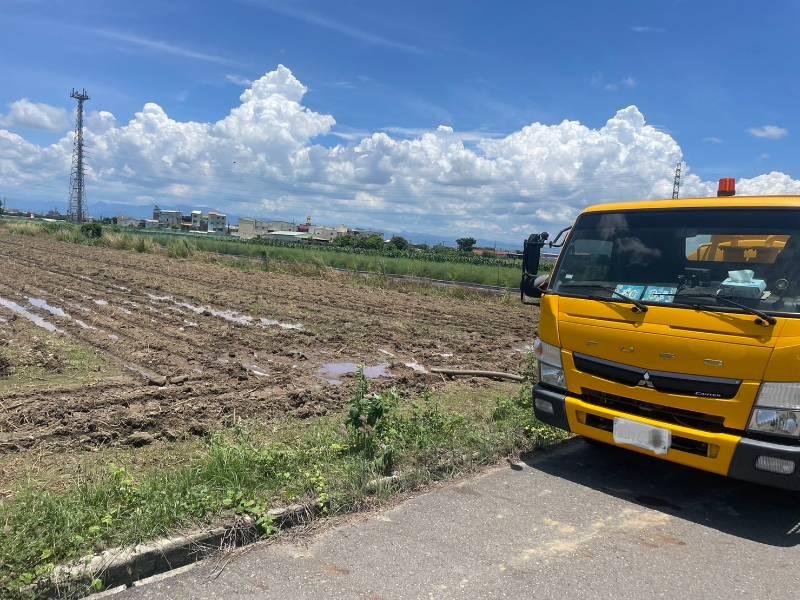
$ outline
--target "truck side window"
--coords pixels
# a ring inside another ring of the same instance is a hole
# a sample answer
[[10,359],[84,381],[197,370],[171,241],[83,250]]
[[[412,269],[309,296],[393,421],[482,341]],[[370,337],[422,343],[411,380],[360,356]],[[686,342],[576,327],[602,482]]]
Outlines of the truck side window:
[[567,277],[571,280],[578,281],[606,280],[609,274],[613,245],[613,241],[594,239],[575,239],[569,248],[564,258],[564,266],[560,271],[563,277]]

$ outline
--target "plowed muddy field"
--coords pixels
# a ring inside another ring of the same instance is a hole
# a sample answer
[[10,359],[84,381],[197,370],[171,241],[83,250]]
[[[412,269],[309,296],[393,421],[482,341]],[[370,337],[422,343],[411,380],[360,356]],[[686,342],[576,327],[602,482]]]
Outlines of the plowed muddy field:
[[520,372],[535,325],[532,309],[491,299],[463,299],[357,285],[346,276],[310,277],[264,272],[248,272],[204,261],[72,245],[46,238],[18,236],[0,231],[0,450],[2,454],[140,444],[202,435],[246,418],[267,422],[288,416],[307,418],[342,408],[352,391],[354,365],[365,364],[376,388],[393,385],[411,390],[446,385],[442,377],[427,372],[432,366],[468,367]]

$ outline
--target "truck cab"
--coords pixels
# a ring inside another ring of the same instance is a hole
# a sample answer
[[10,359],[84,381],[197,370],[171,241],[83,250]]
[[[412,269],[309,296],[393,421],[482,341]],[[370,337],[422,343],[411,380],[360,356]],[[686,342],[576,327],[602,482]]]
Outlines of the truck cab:
[[521,288],[524,301],[541,305],[535,348],[538,377],[533,393],[534,412],[539,420],[583,437],[718,474],[793,490],[800,488],[800,197],[722,197],[609,204],[586,208],[571,227],[550,276],[537,276],[539,255],[547,234],[531,236],[526,244]]

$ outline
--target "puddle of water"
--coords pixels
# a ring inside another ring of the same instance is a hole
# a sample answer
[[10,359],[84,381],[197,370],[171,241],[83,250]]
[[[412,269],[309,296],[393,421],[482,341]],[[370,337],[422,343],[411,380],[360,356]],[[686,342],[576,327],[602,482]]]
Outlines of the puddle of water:
[[261,325],[266,327],[273,326],[277,326],[283,329],[290,330],[303,330],[304,326],[300,324],[283,323],[273,319],[261,318],[260,321]]
[[[356,374],[359,365],[349,362],[332,362],[323,364],[318,371],[318,375],[331,384],[337,385],[342,383],[341,378],[346,375]],[[382,363],[372,366],[364,366],[363,372],[366,379],[390,378],[389,367],[388,363]]]
[[[227,309],[223,310],[216,309],[209,306],[202,306],[194,305],[190,303],[177,301],[172,296],[168,295],[161,296],[148,293],[147,295],[150,300],[157,302],[169,302],[177,307],[181,307],[189,310],[197,314],[209,313],[213,316],[241,325],[250,325],[254,322],[254,317],[231,310]],[[304,330],[304,325],[297,323],[285,323],[273,319],[261,318],[257,321],[260,325],[265,327],[276,326],[288,330]]]
[[108,305],[108,301],[103,299],[94,299],[95,304],[102,306],[106,306]]
[[130,289],[126,287],[113,284],[112,283],[110,287],[117,290],[125,292],[129,292],[131,291]]
[[250,325],[253,320],[253,316],[245,315],[229,310],[217,310],[210,307],[200,307],[185,303],[178,303],[178,305],[189,309],[198,314],[208,311],[212,315],[223,319],[227,321],[243,325]]
[[421,373],[427,373],[429,372],[424,366],[415,361],[412,362],[408,362],[404,363],[404,367],[405,366],[412,369],[413,371]]
[[67,315],[61,308],[53,306],[47,303],[44,299],[38,298],[28,297],[28,303],[32,306],[46,311],[55,316],[62,317],[67,317]]
[[4,306],[20,316],[30,321],[36,325],[50,332],[64,333],[56,327],[56,326],[42,318],[28,311],[24,308],[13,302],[4,298],[0,297],[0,306]]
[[440,353],[437,355],[443,358],[451,358],[453,355],[453,353]]
[[96,328],[90,325],[89,325],[82,321],[78,319],[74,319],[74,322],[83,329],[92,330],[96,329]]
[[197,314],[209,313],[213,316],[224,319],[224,320],[242,325],[248,325],[252,323],[253,317],[230,310],[221,310],[215,309],[209,306],[198,306],[185,302],[178,302],[173,297],[168,295],[162,296],[153,295],[148,293],[147,295],[151,300],[161,302],[170,302],[176,306],[185,308]]

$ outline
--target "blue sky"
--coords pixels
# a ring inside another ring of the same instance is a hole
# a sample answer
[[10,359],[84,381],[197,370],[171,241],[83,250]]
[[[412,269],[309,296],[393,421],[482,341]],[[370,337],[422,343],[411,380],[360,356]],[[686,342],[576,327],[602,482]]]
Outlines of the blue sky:
[[[156,103],[176,122],[215,123],[239,105],[243,88],[283,64],[307,90],[300,103],[310,113],[333,116],[335,124],[300,145],[347,148],[381,130],[397,143],[418,138],[440,125],[451,126],[467,150],[512,134],[534,122],[553,128],[565,120],[578,121],[590,131],[601,130],[618,110],[635,105],[651,129],[670,136],[702,191],[718,177],[754,178],[777,170],[793,185],[797,176],[797,115],[798,3],[716,2],[419,2],[282,2],[266,0],[126,2],[3,0],[0,16],[4,34],[0,39],[0,114],[8,107],[0,126],[43,149],[65,137],[65,128],[13,116],[11,105],[24,97],[33,103],[70,110],[69,89],[86,86],[92,97],[88,109],[111,112],[122,127],[148,102]],[[230,211],[287,214],[315,210],[330,220],[354,219],[412,230],[451,232],[440,225],[432,228],[424,210],[398,220],[390,205],[414,203],[369,181],[325,183],[338,186],[335,201],[354,197],[357,191],[383,199],[362,215],[351,204],[340,218],[319,185],[297,189],[282,207],[278,201],[295,175],[283,172],[264,206],[247,205],[247,197],[272,188],[276,177],[253,170],[230,200],[215,202]],[[187,198],[161,197],[171,183],[141,168],[124,182],[109,169],[96,180],[94,196],[113,204],[126,204],[126,195],[158,198],[163,204],[187,202]],[[514,190],[475,184],[466,172],[451,185],[465,186],[465,196],[496,198],[496,204],[483,201],[457,209],[461,229],[478,228],[511,201]],[[0,194],[22,202],[59,201],[63,180],[52,171],[52,184],[23,185],[0,168]],[[572,181],[569,193],[546,185],[531,192],[530,181],[522,181],[516,191],[533,206],[554,195],[574,210],[591,200],[593,188]],[[651,170],[621,163],[617,156],[616,183],[599,186],[623,196],[653,191],[653,186],[623,183]],[[403,170],[403,197],[414,193],[413,159]],[[556,218],[530,211],[524,225],[569,218],[569,210]],[[665,144],[664,164],[674,164],[675,149],[658,137],[642,144]],[[123,146],[97,160],[125,162]],[[506,223],[495,218],[490,237],[505,237]],[[452,209],[449,191],[445,209],[422,202],[437,217]],[[557,183],[561,162],[542,162]],[[428,174],[420,177],[441,190],[441,176]],[[195,201],[204,204],[215,201],[207,188]],[[192,185],[185,172],[172,184]],[[546,143],[558,143],[559,131],[552,130]],[[221,186],[229,175],[217,173],[214,180]],[[427,200],[439,193],[432,188],[424,191]]]

